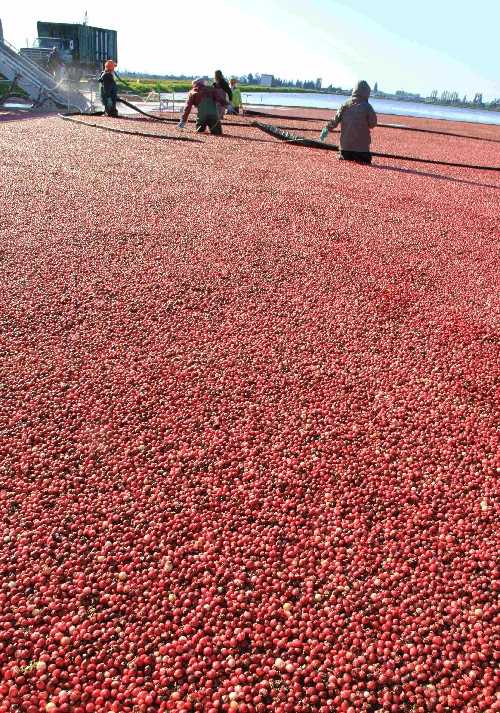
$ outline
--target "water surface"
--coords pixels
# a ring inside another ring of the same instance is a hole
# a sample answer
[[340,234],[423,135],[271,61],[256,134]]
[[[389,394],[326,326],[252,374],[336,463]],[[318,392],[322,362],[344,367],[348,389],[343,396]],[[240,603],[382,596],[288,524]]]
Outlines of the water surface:
[[[410,116],[415,117],[497,125],[500,126],[500,112],[455,107],[421,103],[375,99],[370,99],[370,103],[378,113],[399,116]],[[306,93],[283,93],[275,92],[263,93],[253,92],[245,93],[244,87],[241,87],[244,103],[250,107],[257,108],[262,107],[264,111],[266,106],[279,107],[321,108],[326,110],[325,117],[329,116],[328,112],[334,112],[349,97],[341,95]],[[175,94],[175,99],[184,100],[187,94]]]

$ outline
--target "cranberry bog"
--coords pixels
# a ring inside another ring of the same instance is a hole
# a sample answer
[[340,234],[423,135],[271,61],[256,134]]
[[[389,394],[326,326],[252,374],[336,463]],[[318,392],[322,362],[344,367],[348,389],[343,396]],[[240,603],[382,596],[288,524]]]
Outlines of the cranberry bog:
[[[336,154],[278,142],[254,128],[224,125],[225,135],[187,143],[110,133],[47,115],[0,114],[0,282],[3,300],[0,315],[0,713],[151,713],[159,711],[317,712],[466,713],[500,711],[500,494],[499,477],[500,173],[377,159],[371,168],[337,160]],[[373,131],[373,151],[500,167],[500,145],[460,138],[381,129]],[[144,119],[95,119],[93,123],[175,136],[179,129]],[[499,128],[397,118],[397,122],[498,138]],[[191,124],[182,135],[196,137]]]

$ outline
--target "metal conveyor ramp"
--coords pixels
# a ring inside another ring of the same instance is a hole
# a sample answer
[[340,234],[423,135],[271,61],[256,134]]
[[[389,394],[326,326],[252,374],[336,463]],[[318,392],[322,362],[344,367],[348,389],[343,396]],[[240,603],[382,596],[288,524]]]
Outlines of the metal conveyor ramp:
[[88,111],[91,107],[90,102],[83,93],[73,88],[65,81],[57,86],[53,77],[30,59],[22,55],[0,35],[0,73],[10,81],[16,80],[16,84],[32,98],[35,106],[47,106],[52,108]]

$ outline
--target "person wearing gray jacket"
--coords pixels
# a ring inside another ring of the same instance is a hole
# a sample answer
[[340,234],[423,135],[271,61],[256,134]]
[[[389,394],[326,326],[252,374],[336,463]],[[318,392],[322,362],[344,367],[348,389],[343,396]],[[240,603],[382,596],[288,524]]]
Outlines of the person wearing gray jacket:
[[371,89],[367,82],[363,80],[356,83],[350,99],[343,103],[332,120],[330,120],[319,136],[322,142],[329,131],[333,130],[340,124],[341,128],[340,139],[340,151],[339,158],[369,164],[373,160],[370,151],[371,136],[370,132],[377,124],[377,115],[368,100],[370,95]]

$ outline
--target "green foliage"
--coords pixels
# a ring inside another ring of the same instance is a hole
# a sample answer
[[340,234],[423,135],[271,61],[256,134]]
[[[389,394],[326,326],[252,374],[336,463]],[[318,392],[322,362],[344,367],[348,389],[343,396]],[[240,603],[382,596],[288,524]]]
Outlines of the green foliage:
[[[180,92],[188,92],[192,87],[191,82],[183,80],[170,80],[142,79],[129,78],[125,76],[120,79],[117,83],[119,93],[124,93],[132,91],[141,96],[146,96],[151,92],[165,93]],[[239,86],[243,94],[252,92],[259,93],[277,92],[282,93],[302,93],[306,92],[309,93],[315,90],[307,90],[294,87],[262,87],[259,85],[246,85],[240,84]]]
[[191,82],[178,80],[137,79],[133,78],[129,78],[125,76],[120,78],[117,84],[119,93],[122,92],[132,91],[142,96],[147,95],[151,92],[163,93],[182,92],[189,91],[192,87]]

